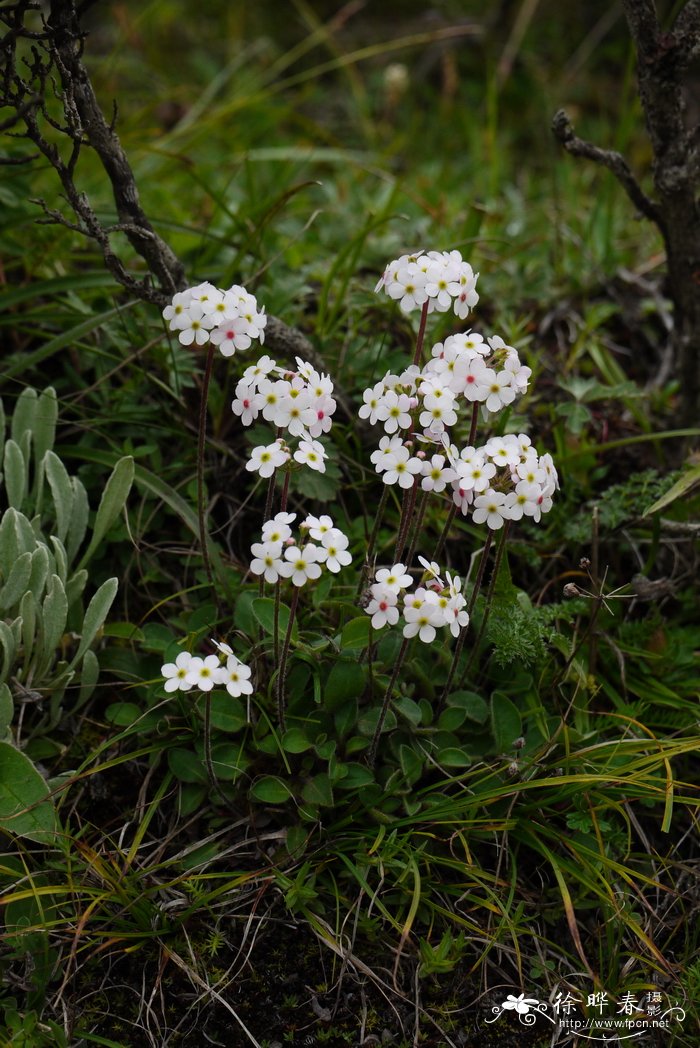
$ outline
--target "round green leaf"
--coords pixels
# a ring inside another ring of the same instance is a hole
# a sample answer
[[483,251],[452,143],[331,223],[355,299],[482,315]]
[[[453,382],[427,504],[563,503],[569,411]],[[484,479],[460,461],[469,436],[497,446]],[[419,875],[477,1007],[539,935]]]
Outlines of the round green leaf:
[[352,649],[361,649],[367,646],[369,642],[369,633],[371,621],[369,616],[365,615],[351,619],[344,627],[341,634],[340,643],[341,650]]
[[312,747],[312,743],[301,729],[297,728],[290,728],[285,733],[282,739],[282,746],[285,751],[292,753],[300,753],[304,752]]
[[[210,713],[212,726],[222,731],[229,732],[236,732],[241,730],[247,723],[245,707],[239,699],[231,696],[226,692],[211,693],[210,700],[211,704]],[[199,701],[202,709],[207,698],[204,697]]]
[[175,748],[168,751],[168,764],[170,769],[179,781],[187,783],[204,783],[208,781],[205,767],[201,758],[191,751],[183,748]]
[[58,829],[56,814],[47,783],[26,755],[7,742],[0,742],[0,827],[13,836],[22,837],[41,843],[47,843],[53,840]]
[[251,787],[250,792],[250,796],[255,800],[271,804],[281,804],[287,801],[292,795],[291,789],[283,780],[275,776],[263,776],[255,781]]

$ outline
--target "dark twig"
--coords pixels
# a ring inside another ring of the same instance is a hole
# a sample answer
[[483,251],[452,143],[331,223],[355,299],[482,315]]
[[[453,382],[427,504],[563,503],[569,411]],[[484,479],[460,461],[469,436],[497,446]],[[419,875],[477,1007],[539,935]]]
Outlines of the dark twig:
[[566,112],[561,108],[555,115],[552,122],[552,131],[567,152],[574,156],[587,158],[608,168],[622,185],[637,210],[655,223],[663,231],[663,217],[657,205],[645,194],[624,157],[619,152],[603,149],[576,136],[571,122]]

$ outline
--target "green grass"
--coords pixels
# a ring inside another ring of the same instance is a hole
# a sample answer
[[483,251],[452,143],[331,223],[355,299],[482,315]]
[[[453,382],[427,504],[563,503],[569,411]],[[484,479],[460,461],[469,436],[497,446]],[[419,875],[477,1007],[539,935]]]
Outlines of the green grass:
[[[305,332],[353,409],[364,387],[404,360],[414,339],[410,322],[371,292],[384,263],[410,247],[459,248],[481,274],[474,326],[503,333],[533,369],[533,387],[504,425],[525,427],[554,453],[563,480],[560,500],[542,529],[520,528],[509,555],[513,584],[529,609],[516,619],[505,600],[495,611],[469,682],[487,713],[452,730],[471,758],[464,767],[441,767],[433,745],[440,719],[410,720],[422,701],[435,708],[449,663],[438,655],[411,651],[394,740],[384,745],[375,784],[332,794],[308,815],[309,779],[320,797],[333,768],[321,734],[340,733],[339,762],[360,764],[347,745],[362,729],[340,729],[322,703],[343,705],[343,682],[330,678],[346,621],[356,616],[355,573],[305,605],[289,681],[291,727],[308,735],[309,750],[297,754],[274,729],[272,678],[253,699],[258,721],[229,737],[215,725],[213,743],[220,766],[247,764],[219,782],[229,808],[212,795],[201,769],[203,711],[186,698],[165,702],[159,668],[186,640],[192,651],[215,632],[245,645],[272,676],[269,635],[261,635],[242,581],[265,498],[242,467],[250,437],[235,424],[228,406],[241,364],[217,360],[209,402],[206,478],[211,504],[212,559],[228,610],[219,622],[208,598],[197,537],[195,461],[200,364],[168,335],[155,309],[130,300],[107,276],[92,245],[65,229],[35,224],[37,196],[62,207],[53,173],[40,163],[6,169],[0,230],[4,267],[0,320],[7,339],[0,388],[8,413],[24,387],[56,387],[61,407],[57,450],[97,505],[108,470],[126,453],[137,461],[128,511],[92,559],[95,578],[118,574],[121,588],[105,630],[101,681],[87,708],[72,709],[70,687],[62,721],[50,729],[35,708],[23,712],[27,752],[45,767],[64,831],[53,849],[7,836],[0,861],[6,937],[0,967],[10,987],[1,1000],[12,1044],[58,1043],[61,996],[79,992],[71,1013],[76,1044],[144,1044],[143,988],[119,973],[134,963],[165,983],[184,1029],[205,1002],[217,1036],[270,1036],[249,1002],[266,993],[278,1040],[300,1044],[310,1023],[318,1043],[342,1041],[389,1027],[400,1043],[446,1044],[462,1028],[479,1044],[502,1043],[483,1021],[500,987],[546,995],[563,986],[642,992],[659,985],[697,1009],[696,836],[697,663],[693,544],[664,532],[660,517],[691,521],[698,508],[694,493],[647,519],[643,514],[679,474],[681,433],[675,423],[673,378],[650,392],[665,337],[659,239],[639,221],[610,175],[560,154],[548,131],[552,112],[567,103],[584,137],[628,152],[643,171],[647,161],[625,32],[615,23],[580,70],[577,49],[607,5],[569,29],[541,3],[504,81],[497,71],[509,33],[488,23],[483,33],[434,30],[409,6],[393,24],[366,9],[344,26],[327,23],[336,5],[293,3],[288,20],[218,4],[196,21],[172,0],[94,17],[86,52],[101,100],[119,99],[118,129],[133,164],[147,215],[185,261],[191,281],[242,282],[276,315]],[[379,499],[362,434],[338,413],[333,470],[321,485],[291,492],[296,504],[331,513],[349,535],[358,565]],[[667,595],[651,604],[612,599],[591,619],[596,585],[578,564],[594,544],[606,591],[632,596],[632,575],[671,579]],[[363,993],[328,1027],[311,1006],[307,984],[279,990],[299,935],[304,980],[329,1008],[335,992]],[[79,177],[100,215],[110,220],[114,207],[97,162],[86,154]],[[452,567],[463,572],[484,537],[461,522],[447,548]],[[291,783],[291,800],[264,805],[248,789],[265,775]],[[379,702],[397,647],[383,640],[367,692]],[[389,62],[406,64],[405,93],[393,97],[384,77]],[[390,557],[399,507],[390,502],[378,548]],[[561,590],[571,580],[594,594],[566,605]],[[429,509],[424,533],[436,542],[445,514]],[[463,4],[437,4],[447,26],[461,21]],[[454,328],[444,316],[430,328],[433,342]],[[154,1030],[170,1032],[167,993]],[[278,931],[289,948],[278,958],[268,946]],[[692,1044],[690,1017],[673,1043]],[[469,12],[479,23],[492,6],[475,2]],[[114,241],[136,272],[140,264],[125,243]],[[340,664],[357,666],[359,650],[349,648]],[[410,1011],[417,984],[425,1004]],[[613,69],[627,70],[621,92]]]

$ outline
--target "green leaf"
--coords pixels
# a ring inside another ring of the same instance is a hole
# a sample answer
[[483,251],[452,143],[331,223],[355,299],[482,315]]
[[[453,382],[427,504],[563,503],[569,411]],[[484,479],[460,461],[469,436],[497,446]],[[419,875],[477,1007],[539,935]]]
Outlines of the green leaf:
[[255,781],[251,787],[250,792],[250,796],[255,800],[271,804],[281,804],[287,801],[292,795],[291,788],[279,777],[267,775],[260,778]]
[[491,728],[497,751],[504,754],[513,748],[513,744],[522,734],[522,723],[520,713],[509,697],[499,691],[494,691],[491,697]]
[[10,439],[5,444],[3,464],[4,474],[4,481],[9,505],[18,510],[22,508],[27,492],[27,466],[21,448],[14,440]]
[[32,593],[36,600],[40,600],[43,594],[49,574],[49,554],[47,549],[43,544],[39,544],[31,554],[31,570],[29,579],[27,583],[27,590]]
[[32,433],[36,414],[37,400],[37,392],[29,386],[23,390],[15,403],[11,426],[11,436],[13,440],[19,443],[26,432]]
[[31,575],[33,553],[24,552],[15,562],[5,582],[0,587],[0,613],[6,613],[20,602],[28,587],[29,580]]
[[453,706],[444,710],[440,715],[437,724],[437,729],[454,733],[464,722],[467,715],[465,709],[457,706]]
[[72,667],[80,660],[95,638],[98,631],[103,624],[112,604],[118,588],[118,580],[114,577],[105,581],[93,596],[86,611],[82,627],[82,635],[79,647],[70,665]]
[[4,738],[13,720],[14,708],[13,699],[9,687],[5,682],[0,685],[0,738]]
[[137,721],[142,712],[139,706],[134,703],[121,701],[109,705],[105,714],[107,721],[115,726],[124,728],[129,727]]
[[86,533],[89,515],[89,506],[87,493],[83,484],[77,477],[72,477],[73,502],[70,527],[66,542],[66,550],[68,562],[72,564]]
[[356,699],[347,699],[336,711],[334,717],[334,724],[336,732],[340,737],[347,735],[355,726],[358,718],[358,704]]
[[347,771],[343,778],[336,784],[338,789],[346,789],[361,788],[373,784],[375,781],[373,772],[366,765],[355,762],[350,762],[344,765]]
[[68,604],[63,584],[57,575],[52,575],[49,584],[48,590],[42,605],[42,624],[43,628],[42,639],[42,665],[47,666],[53,658],[63,636],[67,620]]
[[16,646],[13,633],[9,625],[0,619],[0,647],[2,650],[2,665],[0,671],[0,683],[4,682],[10,674],[15,660]]
[[299,824],[288,827],[285,843],[288,853],[294,858],[300,858],[304,851],[309,835],[308,830]]
[[407,720],[415,726],[420,725],[422,718],[422,711],[420,705],[408,696],[401,696],[393,702],[394,708]]
[[80,687],[78,700],[76,709],[82,707],[89,699],[92,695],[95,689],[99,678],[100,668],[99,662],[97,656],[94,651],[88,649],[85,653],[81,666],[80,675]]
[[462,749],[458,747],[445,747],[438,751],[435,758],[439,764],[445,767],[454,767],[456,768],[468,766],[471,762],[469,755]]
[[57,820],[48,785],[27,756],[6,742],[0,742],[0,827],[13,836],[24,837],[40,843],[49,843],[54,840],[57,830]]
[[[245,708],[241,701],[225,692],[215,692],[210,695],[211,709],[210,713],[212,726],[222,731],[231,732],[240,731],[247,723]],[[201,702],[206,702],[205,696]]]
[[299,728],[289,728],[284,734],[282,738],[282,748],[286,751],[292,753],[301,753],[311,748],[313,744],[307,737],[305,733]]
[[30,523],[24,515],[10,506],[2,515],[0,522],[0,571],[3,577],[7,578],[18,557],[25,552],[33,552],[37,547],[37,541]]
[[134,479],[134,460],[132,456],[125,456],[118,461],[105,486],[96,515],[92,536],[88,547],[80,561],[78,568],[82,568],[92,556],[104,537],[123,509]]
[[[256,619],[266,632],[272,635],[274,631],[274,611],[275,601],[270,598],[255,598],[252,602],[252,610]],[[289,622],[290,610],[288,606],[280,602],[279,609],[279,633],[280,641],[285,637]],[[295,644],[298,640],[298,628],[296,620],[292,625],[291,638]]]
[[180,818],[183,819],[192,814],[197,810],[204,801],[207,795],[207,790],[206,786],[195,784],[185,783],[181,783],[179,790],[179,801],[178,810]]
[[[365,711],[358,721],[358,731],[365,736],[372,737],[375,732],[381,711],[382,710],[378,707]],[[383,733],[395,729],[397,721],[393,709],[388,709],[382,729]]]
[[302,793],[303,800],[310,804],[329,807],[333,805],[333,795],[332,788],[329,777],[326,773],[320,773],[303,786]]
[[411,786],[420,778],[422,772],[424,760],[423,756],[411,747],[403,744],[399,748],[399,759],[402,771],[404,776]]
[[363,694],[365,687],[365,669],[356,661],[338,659],[333,666],[323,688],[323,707],[333,713],[348,701],[356,701]]
[[669,490],[648,508],[644,512],[643,516],[648,516],[665,508],[678,499],[685,495],[700,482],[700,463],[686,471],[672,486]]
[[223,781],[232,782],[239,778],[248,767],[249,761],[244,755],[243,741],[237,742],[221,741],[212,746],[212,764],[216,778]]
[[208,779],[202,759],[190,750],[182,748],[168,749],[168,767],[179,781],[187,783],[207,783]]
[[369,615],[364,615],[352,619],[344,626],[341,634],[340,643],[341,650],[352,649],[361,649],[368,646],[371,621]]
[[57,455],[49,449],[45,455],[43,462],[46,477],[50,485],[55,508],[57,537],[63,542],[68,532],[71,519],[74,497],[73,485],[64,465]]
[[488,718],[489,714],[489,707],[485,700],[479,695],[473,692],[465,691],[459,691],[451,694],[447,699],[447,705],[461,708],[465,710],[466,714],[466,718],[480,724],[484,724]]
[[56,392],[53,387],[47,387],[39,396],[36,408],[32,430],[34,449],[34,460],[36,464],[41,464],[47,451],[52,450],[54,445],[58,411],[58,404]]

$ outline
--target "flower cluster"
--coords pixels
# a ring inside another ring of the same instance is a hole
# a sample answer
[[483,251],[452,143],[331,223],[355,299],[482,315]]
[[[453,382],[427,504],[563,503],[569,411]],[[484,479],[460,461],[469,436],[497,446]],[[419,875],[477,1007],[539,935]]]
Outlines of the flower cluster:
[[254,339],[264,343],[264,331],[267,321],[264,309],[259,310],[256,298],[242,287],[235,284],[227,290],[219,289],[207,281],[194,287],[175,294],[170,305],[163,310],[163,316],[172,331],[176,331],[181,344],[202,346],[210,342],[218,347],[223,356],[230,357],[238,350],[246,350]]
[[183,651],[176,658],[174,663],[164,664],[161,668],[161,673],[165,679],[164,690],[167,692],[188,691],[195,687],[202,691],[207,692],[218,686],[223,685],[232,697],[252,694],[251,669],[235,656],[229,645],[213,641],[220,654],[207,656],[202,658]]
[[358,415],[371,423],[381,423],[389,437],[404,431],[421,434],[425,440],[440,443],[447,430],[456,424],[461,407],[480,403],[487,412],[497,412],[527,390],[531,369],[521,364],[518,352],[497,335],[486,340],[476,332],[454,335],[433,347],[431,359],[422,369],[413,364],[400,375],[389,374],[363,393],[363,402]]
[[299,525],[304,538],[298,543],[293,539],[291,525],[296,520],[296,513],[281,512],[263,525],[261,542],[252,544],[251,550],[253,557],[250,568],[254,575],[263,576],[268,583],[275,583],[282,579],[290,579],[293,585],[300,587],[310,580],[314,581],[320,577],[323,565],[334,575],[353,560],[347,548],[349,540],[334,524],[329,516],[307,516]]
[[471,507],[473,523],[485,523],[492,530],[500,530],[505,520],[520,520],[524,516],[530,517],[536,522],[551,509],[553,495],[559,486],[557,473],[550,453],[539,456],[527,435],[522,433],[490,438],[482,448],[467,447],[460,451],[454,446],[444,448],[455,475],[452,484],[454,504],[466,515]]
[[403,635],[406,639],[417,635],[422,642],[429,643],[435,639],[437,629],[447,626],[456,638],[469,621],[469,616],[466,610],[466,600],[462,593],[462,579],[445,572],[445,581],[441,578],[439,566],[418,557],[425,570],[422,584],[412,590],[413,581],[404,564],[400,563],[377,571],[374,582],[370,587],[371,599],[365,608],[366,613],[372,616],[372,627],[378,629],[388,624],[395,625],[399,620],[399,600],[402,600]]
[[382,288],[391,299],[399,300],[400,309],[408,313],[415,309],[421,309],[427,302],[427,312],[445,312],[452,308],[457,316],[464,319],[480,299],[475,287],[479,274],[474,274],[471,265],[463,259],[458,250],[448,252],[430,251],[426,253],[419,251],[409,255],[404,255],[388,264],[375,289],[378,293]]
[[271,444],[254,448],[245,469],[267,478],[292,458],[297,462],[320,472],[325,472],[326,450],[317,438],[330,431],[337,402],[332,397],[334,387],[330,376],[319,373],[308,363],[296,358],[297,371],[281,369],[270,356],[264,356],[246,370],[236,386],[232,409],[245,426],[251,425],[260,415],[278,430],[287,430],[289,435],[298,439],[297,449],[292,451],[285,438],[280,436]]

